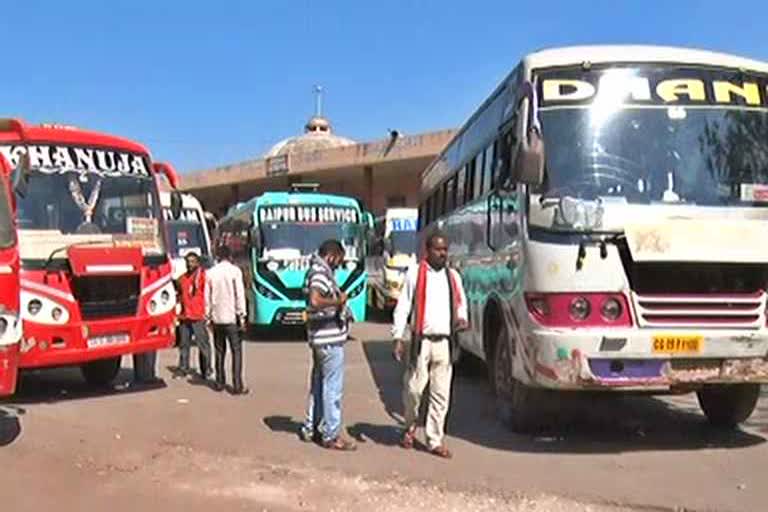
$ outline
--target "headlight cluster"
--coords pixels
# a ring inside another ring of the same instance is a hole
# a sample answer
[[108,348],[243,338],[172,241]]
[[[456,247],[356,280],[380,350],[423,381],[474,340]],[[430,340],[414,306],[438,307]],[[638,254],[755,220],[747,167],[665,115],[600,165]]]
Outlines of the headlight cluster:
[[265,297],[270,300],[281,300],[280,297],[273,292],[268,288],[260,283],[256,282],[255,286],[257,293]]
[[365,280],[363,280],[363,281],[352,289],[348,294],[348,298],[351,299],[361,294],[365,288],[366,284]]
[[40,323],[54,325],[61,325],[66,323],[69,319],[69,311],[65,306],[49,298],[27,292],[22,290],[20,295],[21,309],[21,315],[24,320]]
[[176,293],[174,289],[173,284],[169,282],[153,294],[147,304],[147,312],[151,315],[159,315],[167,313],[175,308],[176,304]]
[[527,293],[525,298],[528,309],[534,319],[542,325],[557,327],[624,327],[632,325],[632,319],[627,299],[622,293],[601,292],[565,293]]
[[16,316],[6,311],[0,313],[0,345],[5,345],[15,343],[18,339],[20,335],[20,330],[18,324],[19,320]]

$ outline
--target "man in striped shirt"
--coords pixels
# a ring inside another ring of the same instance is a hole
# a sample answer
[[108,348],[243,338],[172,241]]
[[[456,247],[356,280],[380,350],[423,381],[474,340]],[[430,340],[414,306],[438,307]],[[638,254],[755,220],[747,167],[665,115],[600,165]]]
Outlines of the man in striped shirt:
[[306,280],[306,290],[308,298],[307,317],[307,337],[312,350],[313,362],[306,420],[301,433],[303,439],[311,440],[317,427],[325,448],[346,451],[356,450],[356,445],[342,434],[342,408],[344,365],[344,345],[349,335],[349,322],[351,315],[347,306],[347,295],[341,291],[335,279],[334,271],[343,262],[345,250],[338,240],[328,240],[321,245],[317,255],[313,256]]

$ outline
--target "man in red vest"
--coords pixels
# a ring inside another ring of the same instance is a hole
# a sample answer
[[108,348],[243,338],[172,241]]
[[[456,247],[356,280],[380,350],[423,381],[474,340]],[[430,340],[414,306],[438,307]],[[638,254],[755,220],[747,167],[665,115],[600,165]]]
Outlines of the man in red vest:
[[181,306],[179,332],[179,345],[180,349],[177,375],[185,376],[190,374],[190,353],[193,337],[199,351],[199,370],[203,379],[208,379],[212,373],[211,364],[211,350],[206,322],[206,277],[204,269],[200,266],[200,257],[194,253],[188,253],[185,258],[187,270],[178,280],[178,286]]
[[400,445],[407,449],[413,448],[420,405],[425,388],[429,383],[428,410],[425,432],[428,447],[431,453],[444,458],[451,458],[452,454],[444,444],[445,422],[449,408],[453,360],[451,347],[455,344],[457,332],[468,328],[467,302],[460,275],[454,270],[447,267],[448,243],[443,233],[435,232],[426,239],[426,259],[410,269],[406,277],[394,314],[393,337],[394,341],[393,354],[397,361],[402,361],[406,350],[404,340],[410,317],[411,342],[404,381],[403,395],[405,428]]

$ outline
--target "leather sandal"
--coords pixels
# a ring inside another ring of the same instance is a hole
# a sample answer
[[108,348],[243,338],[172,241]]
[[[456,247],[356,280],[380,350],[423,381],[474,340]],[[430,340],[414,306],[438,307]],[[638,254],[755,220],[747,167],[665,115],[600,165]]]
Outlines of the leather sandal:
[[437,447],[430,450],[430,453],[439,457],[446,459],[450,459],[452,458],[452,454],[450,450],[444,446],[443,447],[442,445]]
[[416,432],[415,429],[406,429],[403,434],[400,443],[401,447],[405,449],[412,449],[414,445]]

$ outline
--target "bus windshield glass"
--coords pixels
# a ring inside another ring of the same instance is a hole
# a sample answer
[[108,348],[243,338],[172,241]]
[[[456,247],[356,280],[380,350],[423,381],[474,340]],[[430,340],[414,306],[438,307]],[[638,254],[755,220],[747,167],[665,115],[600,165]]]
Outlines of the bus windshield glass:
[[695,69],[676,66],[647,66],[643,67],[584,71],[580,69],[543,72],[538,77],[541,121],[546,150],[546,182],[536,191],[553,198],[568,196],[589,200],[599,198],[636,204],[675,203],[704,206],[768,206],[768,77],[721,69]]
[[418,235],[416,231],[392,231],[389,236],[391,243],[392,254],[407,254],[409,255],[418,253]]
[[266,257],[272,252],[281,252],[285,254],[285,250],[294,250],[298,255],[305,256],[315,253],[323,242],[330,239],[339,240],[345,248],[347,259],[360,259],[363,255],[363,228],[357,224],[338,223],[322,224],[307,224],[276,222],[262,224],[263,248],[262,255]]
[[[29,173],[26,195],[18,198],[18,224],[20,232],[22,259],[47,259],[53,250],[70,244],[95,243],[125,247],[141,247],[145,254],[160,254],[164,249],[158,218],[159,210],[154,199],[155,181],[148,175],[107,175],[102,173],[75,171],[53,172],[34,170]],[[65,253],[59,253],[57,257],[65,257]]]
[[[0,190],[0,248],[6,248],[12,245],[15,239],[14,235],[12,215],[8,193],[4,190]],[[6,187],[6,182],[0,178],[0,186]]]
[[203,228],[203,224],[199,223],[182,221],[166,221],[167,223],[169,250],[172,257],[184,257],[190,253],[195,253],[199,256],[209,256]]

